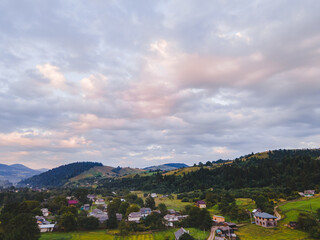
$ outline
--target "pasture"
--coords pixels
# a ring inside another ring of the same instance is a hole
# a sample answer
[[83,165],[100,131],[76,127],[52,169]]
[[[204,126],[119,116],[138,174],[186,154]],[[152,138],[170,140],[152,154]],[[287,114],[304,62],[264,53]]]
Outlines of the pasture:
[[[164,231],[149,233],[151,232],[143,233],[133,233],[128,236],[122,236],[114,235],[118,231],[110,231],[102,230],[98,231],[78,232],[62,233],[64,232],[54,233],[45,233],[41,234],[40,240],[98,240],[96,239],[103,240],[166,240],[164,239],[171,240],[175,240],[174,233],[177,229],[169,229]],[[209,232],[201,231],[197,229],[193,228],[186,228],[186,230],[189,230],[191,235],[196,239],[203,240],[207,239]]]

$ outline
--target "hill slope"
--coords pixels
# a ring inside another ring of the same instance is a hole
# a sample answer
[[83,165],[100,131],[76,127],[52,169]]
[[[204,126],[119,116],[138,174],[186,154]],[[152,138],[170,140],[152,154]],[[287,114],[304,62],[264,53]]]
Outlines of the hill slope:
[[211,167],[201,167],[188,172],[186,167],[183,174],[155,174],[148,176],[137,176],[131,179],[125,178],[102,182],[100,184],[104,187],[111,189],[116,188],[124,188],[134,190],[156,191],[160,193],[169,192],[186,192],[198,189],[218,188],[223,189],[259,188],[264,187],[269,187],[281,189],[286,192],[297,191],[302,191],[306,189],[312,189],[316,188],[320,181],[320,149],[305,149],[301,150],[282,150],[268,151],[267,154],[250,154],[220,165]]
[[121,177],[130,175],[134,174],[138,174],[145,171],[145,170],[133,168],[116,168],[108,166],[96,166],[70,179],[70,182],[73,182],[86,179],[87,178],[91,178],[95,177],[100,178],[106,178]]
[[159,170],[165,171],[169,171],[177,169],[184,168],[188,167],[189,166],[183,163],[167,163],[169,164],[164,164],[155,166],[151,166],[151,167],[144,168],[144,170],[154,171]]
[[39,174],[43,172],[44,171],[39,170],[35,170],[27,167],[21,164],[5,165],[7,164],[0,164],[0,180],[4,182],[8,181],[12,183],[17,183],[22,180],[33,176]]
[[30,186],[39,187],[58,187],[62,186],[70,179],[82,173],[83,172],[88,170],[96,166],[102,166],[102,164],[101,163],[91,162],[75,162],[77,163],[73,163],[61,166],[40,174],[24,180],[20,182],[19,181],[19,185],[24,185],[29,184]]

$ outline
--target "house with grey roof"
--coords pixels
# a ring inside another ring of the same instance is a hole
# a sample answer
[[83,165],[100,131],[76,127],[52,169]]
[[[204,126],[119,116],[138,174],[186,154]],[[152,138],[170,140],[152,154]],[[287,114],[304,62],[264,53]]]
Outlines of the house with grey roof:
[[89,216],[92,216],[98,219],[99,219],[100,223],[102,223],[106,221],[107,219],[108,221],[108,213],[100,210],[98,209],[94,209],[93,211],[89,213]]
[[146,217],[151,214],[151,211],[153,211],[149,208],[141,208],[140,211],[142,217]]
[[133,212],[129,214],[128,217],[128,221],[133,222],[139,223],[142,216],[143,215],[139,212]]
[[256,212],[258,213],[254,214],[255,224],[264,227],[276,227],[277,225],[277,217],[273,215],[263,212]]
[[186,234],[190,234],[188,233],[190,232],[181,227],[179,230],[174,233],[175,237],[175,240],[179,240],[182,235],[186,233]]

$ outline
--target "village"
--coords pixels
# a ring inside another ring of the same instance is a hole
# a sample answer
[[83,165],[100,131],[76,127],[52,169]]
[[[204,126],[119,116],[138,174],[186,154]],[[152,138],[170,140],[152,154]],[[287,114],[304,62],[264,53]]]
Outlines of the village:
[[[189,235],[189,231],[181,225],[182,221],[188,218],[188,215],[183,214],[183,212],[172,209],[163,208],[162,211],[158,208],[144,207],[140,207],[126,212],[126,214],[118,212],[115,215],[117,222],[125,221],[129,224],[142,224],[149,215],[157,215],[162,216],[162,223],[166,229],[178,229],[173,234],[175,240],[180,239],[184,235]],[[86,196],[89,203],[81,205],[79,205],[80,202],[73,196],[66,197],[67,203],[69,208],[75,208],[81,214],[85,213],[87,217],[93,217],[98,220],[100,226],[105,224],[109,219],[109,215],[107,210],[109,205],[116,199],[122,203],[126,203],[126,199],[124,197],[116,198],[104,198],[95,194],[89,194]],[[237,232],[243,224],[234,223],[225,220],[227,217],[214,214],[211,217],[211,226],[209,240],[221,240],[228,239],[237,240]],[[263,228],[276,228],[282,216],[276,211],[274,215],[261,211],[261,209],[254,209],[248,213],[248,221],[250,218],[250,223]],[[61,231],[61,227],[57,230],[57,224],[53,215],[47,208],[41,208],[42,216],[36,216],[38,226],[42,234],[43,233],[47,233]],[[151,199],[155,199],[160,202],[167,198],[167,195],[161,195],[154,193],[150,193],[145,197]],[[194,202],[193,206],[199,209],[208,209],[205,200],[199,200]],[[311,199],[315,194],[315,190],[307,190],[302,193],[298,193],[304,195],[302,197]],[[296,226],[298,222],[292,221],[285,225],[293,230]]]

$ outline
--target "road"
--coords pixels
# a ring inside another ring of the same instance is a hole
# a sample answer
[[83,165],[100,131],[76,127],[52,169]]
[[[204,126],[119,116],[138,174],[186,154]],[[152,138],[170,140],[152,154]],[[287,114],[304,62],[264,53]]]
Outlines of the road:
[[214,240],[215,236],[215,233],[218,228],[219,227],[215,226],[211,228],[211,232],[210,235],[207,240]]
[[277,218],[277,221],[280,221],[281,220],[281,216],[278,212],[277,210],[278,206],[277,206],[275,207],[274,208],[274,213]]

